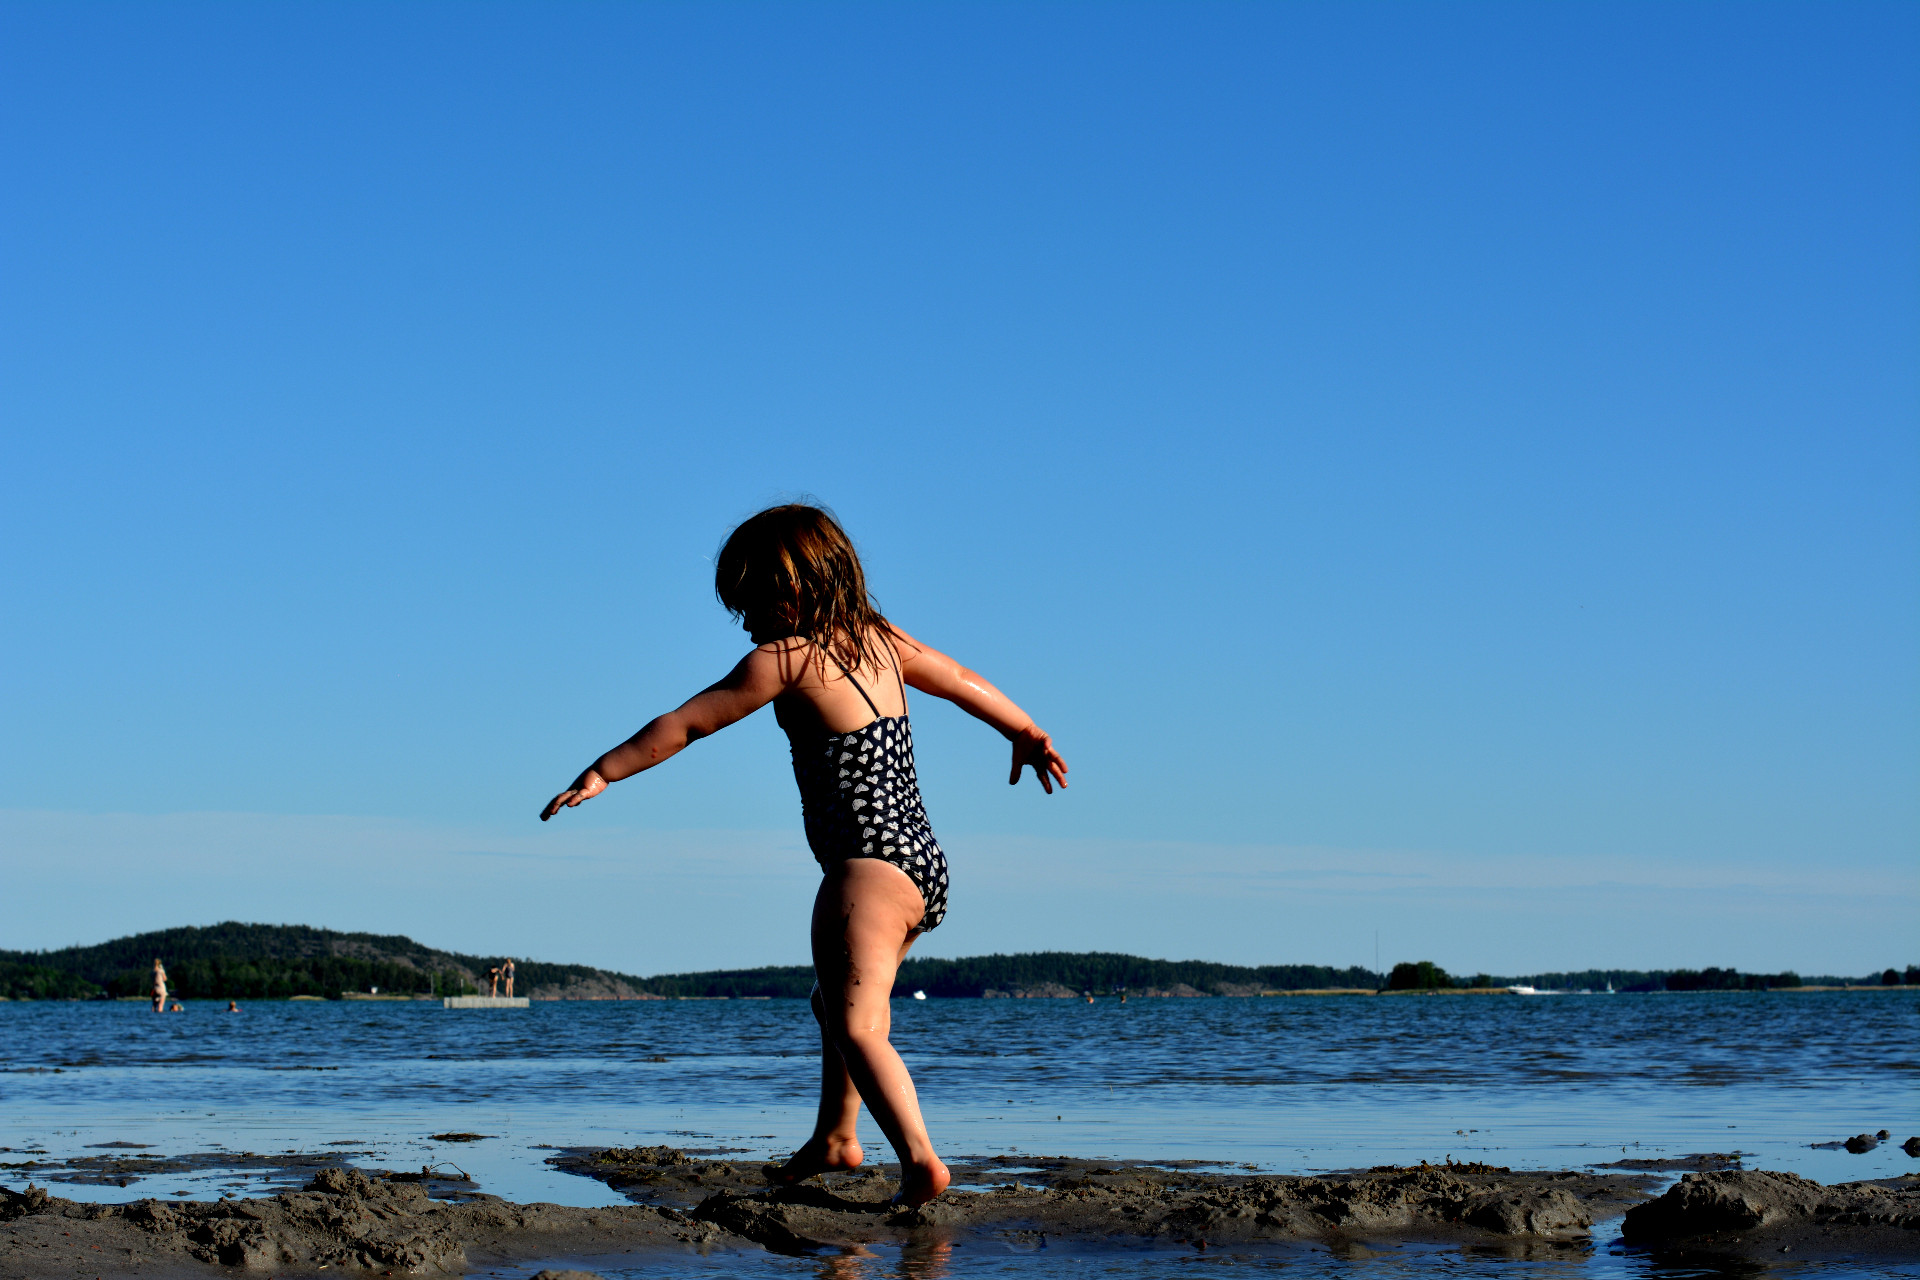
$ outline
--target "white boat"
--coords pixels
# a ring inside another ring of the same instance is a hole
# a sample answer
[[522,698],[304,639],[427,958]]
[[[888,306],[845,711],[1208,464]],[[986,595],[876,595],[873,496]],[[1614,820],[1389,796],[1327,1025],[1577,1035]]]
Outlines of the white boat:
[[1505,988],[1511,993],[1519,995],[1536,995],[1541,993],[1536,988],[1526,985],[1512,985]]
[[922,990],[915,990],[912,997],[913,999],[923,1001],[927,999],[926,993]]

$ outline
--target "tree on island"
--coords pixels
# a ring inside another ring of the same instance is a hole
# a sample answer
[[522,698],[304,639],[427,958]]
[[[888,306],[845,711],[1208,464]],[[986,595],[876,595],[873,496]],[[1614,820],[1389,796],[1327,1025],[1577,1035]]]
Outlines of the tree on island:
[[1444,970],[1430,961],[1402,962],[1395,965],[1388,978],[1387,989],[1391,991],[1414,990],[1435,990],[1452,988],[1456,985],[1453,978]]

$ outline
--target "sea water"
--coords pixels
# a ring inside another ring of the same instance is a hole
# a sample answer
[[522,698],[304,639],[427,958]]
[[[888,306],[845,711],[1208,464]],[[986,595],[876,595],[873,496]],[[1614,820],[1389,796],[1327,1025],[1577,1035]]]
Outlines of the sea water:
[[[1790,1170],[1827,1183],[1920,1171],[1897,1143],[1920,1129],[1920,991],[1528,996],[1275,997],[1242,999],[895,1000],[894,1039],[914,1072],[934,1139],[949,1155],[1069,1155],[1117,1161],[1199,1161],[1221,1169],[1300,1173],[1449,1159],[1558,1170],[1705,1153],[1738,1153],[1747,1167]],[[524,1010],[448,1011],[430,1002],[251,1002],[236,1015],[219,1002],[189,1002],[185,1015],[156,1015],[137,1003],[0,1003],[0,1164],[46,1163],[136,1142],[156,1154],[349,1150],[360,1165],[401,1168],[452,1161],[494,1195],[584,1205],[621,1202],[602,1185],[549,1167],[555,1147],[662,1143],[753,1158],[784,1155],[810,1132],[818,1070],[816,1034],[805,1002],[782,1000],[539,1002]],[[957,1252],[932,1260],[895,1249],[812,1262],[746,1254],[686,1259],[672,1275],[840,1275],[1159,1275],[1174,1262],[1161,1256],[1052,1250],[1037,1254]],[[1368,1273],[1537,1269],[1591,1276],[1652,1263],[1606,1247],[1604,1229],[1590,1258],[1529,1262],[1413,1246],[1367,1260],[1303,1254],[1237,1260],[1244,1266],[1360,1268]],[[90,1199],[261,1192],[285,1180],[222,1169],[132,1179],[126,1187],[50,1184],[55,1193]],[[1819,1145],[1885,1128],[1894,1138],[1863,1155]],[[861,1135],[873,1158],[892,1158],[864,1116]],[[1180,1269],[1236,1263],[1218,1256],[1180,1261]],[[459,1144],[432,1137],[455,1130],[487,1136]],[[30,1174],[0,1168],[0,1179],[18,1190]]]

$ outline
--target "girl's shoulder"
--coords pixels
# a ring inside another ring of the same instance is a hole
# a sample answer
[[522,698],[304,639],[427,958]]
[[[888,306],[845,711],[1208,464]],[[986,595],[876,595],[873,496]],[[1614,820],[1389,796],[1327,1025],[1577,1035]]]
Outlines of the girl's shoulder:
[[883,638],[898,652],[904,659],[929,647],[912,637],[892,621],[888,621],[881,631]]
[[765,654],[778,657],[796,653],[805,653],[814,649],[813,644],[803,636],[789,636],[758,641],[749,654]]
[[805,680],[809,671],[821,665],[823,660],[817,647],[804,637],[792,636],[761,641],[750,650],[740,663],[743,669],[757,671],[764,678],[773,678],[783,685],[792,686]]

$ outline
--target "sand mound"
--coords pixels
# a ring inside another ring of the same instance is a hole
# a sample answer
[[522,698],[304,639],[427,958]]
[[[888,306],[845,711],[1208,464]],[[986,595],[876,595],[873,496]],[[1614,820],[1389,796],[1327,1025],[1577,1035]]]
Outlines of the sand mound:
[[1793,1174],[1761,1171],[1728,1171],[1690,1174],[1657,1199],[1627,1211],[1622,1228],[1623,1237],[1633,1241],[1669,1241],[1749,1235],[1781,1239],[1788,1245],[1815,1234],[1830,1238],[1836,1228],[1865,1229],[1842,1233],[1861,1239],[1877,1230],[1889,1243],[1900,1244],[1900,1232],[1913,1233],[1906,1243],[1913,1253],[1920,1253],[1920,1183],[1909,1177],[1887,1182],[1860,1182],[1825,1186]]

